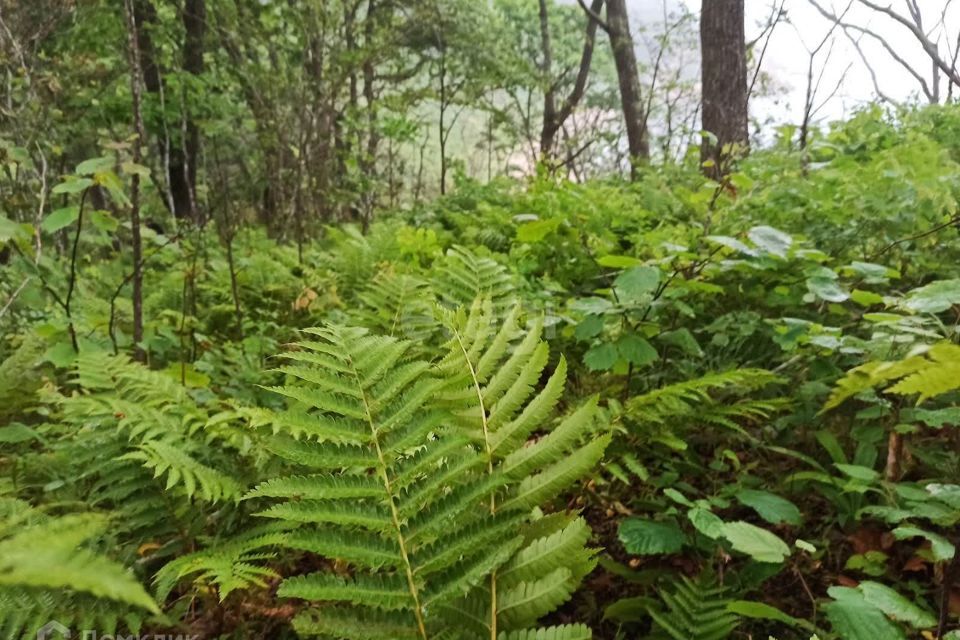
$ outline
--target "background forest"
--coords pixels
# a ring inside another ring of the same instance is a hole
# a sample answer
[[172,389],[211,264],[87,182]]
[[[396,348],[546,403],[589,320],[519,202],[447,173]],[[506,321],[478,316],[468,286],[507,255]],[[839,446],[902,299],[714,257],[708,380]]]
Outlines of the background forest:
[[[321,638],[451,640],[722,639],[876,640],[960,638],[960,112],[959,29],[951,0],[797,0],[638,4],[620,0],[0,0],[0,638]],[[763,64],[786,41],[785,32],[800,35],[801,86],[789,85]],[[871,97],[836,121],[824,120],[853,75],[873,86]],[[785,123],[773,111],[786,95],[802,102]],[[890,89],[894,70],[915,84]],[[821,27],[796,21],[802,7]]]

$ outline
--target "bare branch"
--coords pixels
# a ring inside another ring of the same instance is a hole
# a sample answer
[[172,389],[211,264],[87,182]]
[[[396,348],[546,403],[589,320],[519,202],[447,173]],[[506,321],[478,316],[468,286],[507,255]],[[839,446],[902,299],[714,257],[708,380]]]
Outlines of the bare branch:
[[[885,14],[906,28],[911,32],[934,63],[948,78],[954,84],[960,86],[960,76],[955,67],[951,67],[941,56],[936,44],[932,42],[923,30],[919,14],[919,8],[914,0],[907,0],[913,20],[909,19],[898,13],[888,6],[884,7],[870,0],[857,0],[863,5],[877,12]],[[915,10],[917,14],[913,15]]]
[[585,0],[577,0],[579,5],[582,9],[590,18],[593,21],[608,34],[610,33],[610,27],[602,17],[596,12],[586,5]]

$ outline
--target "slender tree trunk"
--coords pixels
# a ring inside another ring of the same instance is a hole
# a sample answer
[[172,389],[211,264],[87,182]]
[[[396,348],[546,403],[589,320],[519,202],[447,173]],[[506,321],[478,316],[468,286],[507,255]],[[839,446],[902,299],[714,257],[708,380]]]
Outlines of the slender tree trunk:
[[[143,338],[142,303],[142,245],[140,225],[140,173],[134,173],[131,179],[131,188],[130,193],[133,272],[132,285],[133,334],[135,358],[141,362],[145,355],[140,345]],[[133,103],[132,107],[137,138],[133,145],[133,163],[142,164],[142,146],[145,136],[145,131],[142,114],[142,88],[143,70],[139,48],[140,30],[136,18],[136,12],[131,0],[125,0],[124,4],[128,35],[128,52],[130,67],[130,82]]]
[[445,118],[447,105],[446,84],[446,52],[445,47],[441,46],[439,77],[440,91],[439,122],[438,126],[439,130],[440,158],[440,195],[446,195],[446,178],[447,172],[446,149],[447,136],[445,134]]
[[539,22],[540,28],[542,61],[540,67],[543,82],[545,83],[543,108],[543,123],[541,131],[540,148],[541,158],[547,161],[554,150],[556,129],[551,126],[557,117],[556,96],[556,87],[552,80],[553,55],[549,23],[548,0],[539,0]]
[[742,152],[748,143],[748,94],[746,62],[744,18],[744,0],[703,0],[700,27],[702,62],[702,129],[715,136],[715,140],[704,136],[701,147],[701,157],[706,175],[717,178],[729,172],[730,161],[739,147]]
[[362,196],[362,229],[365,234],[372,220],[374,206],[377,200],[377,184],[376,161],[379,149],[380,135],[378,128],[378,117],[375,68],[375,62],[372,53],[376,31],[376,21],[378,14],[378,7],[375,0],[368,0],[364,29],[364,45],[366,52],[362,67],[363,73],[363,94],[366,105],[367,135],[366,147],[361,157],[361,165],[367,185]]
[[[199,147],[199,131],[186,111],[183,116],[182,135],[171,139],[165,156],[167,177],[170,188],[170,199],[164,203],[172,207],[171,213],[179,220],[195,219],[195,194],[197,155]],[[163,82],[150,29],[157,23],[156,9],[151,0],[132,0],[132,10],[137,29],[136,38],[141,63],[143,88],[150,94],[160,95],[163,90]],[[206,27],[206,15],[205,0],[184,0],[182,19],[185,30],[185,37],[183,45],[183,70],[195,76],[204,72],[203,43]]]
[[[191,107],[195,102],[192,98],[192,92],[187,89],[182,120],[182,142],[171,148],[169,170],[171,196],[174,204],[175,214],[178,219],[188,219],[199,223],[196,201],[196,180],[199,145],[199,131],[190,114]],[[200,76],[204,71],[204,37],[206,29],[206,13],[205,0],[184,0],[182,18],[185,34],[183,45],[183,71],[194,76]]]
[[644,108],[634,45],[630,29],[626,0],[607,0],[607,17],[608,31],[616,68],[621,99],[621,107],[624,114],[632,178],[636,180],[638,163],[647,162],[650,153],[647,126],[647,115]]
[[[547,84],[544,93],[543,120],[540,139],[540,148],[541,158],[546,161],[554,154],[557,135],[585,95],[587,82],[591,66],[598,23],[588,16],[578,73],[570,94],[558,109],[557,104],[556,87],[552,81],[552,70],[553,56],[548,13],[548,0],[539,0],[539,9],[541,40],[543,59],[541,70]],[[599,14],[605,0],[593,0],[590,10],[594,15]]]

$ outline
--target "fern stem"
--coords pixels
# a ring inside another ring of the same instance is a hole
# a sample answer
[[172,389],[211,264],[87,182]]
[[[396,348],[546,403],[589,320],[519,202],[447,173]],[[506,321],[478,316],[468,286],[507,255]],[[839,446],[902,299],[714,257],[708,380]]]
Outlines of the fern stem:
[[[490,442],[488,421],[482,392],[476,370],[469,357],[468,353],[458,330],[454,329],[454,333],[470,373],[478,399],[482,429],[488,464],[488,474],[493,475],[493,456]],[[490,640],[497,640],[497,592],[496,569],[490,573],[490,591],[491,595],[490,612]],[[495,514],[496,508],[495,493],[491,493],[490,500],[490,511],[491,515]]]
[[360,394],[368,424],[371,430],[371,439],[376,451],[379,469],[390,507],[392,524],[395,530],[401,556],[403,561],[409,590],[414,603],[414,611],[419,633],[423,640],[428,640],[421,604],[406,546],[406,542],[401,529],[399,514],[383,453],[379,442],[377,430],[374,422],[367,396],[360,377],[354,365],[352,357],[348,357],[350,368]]

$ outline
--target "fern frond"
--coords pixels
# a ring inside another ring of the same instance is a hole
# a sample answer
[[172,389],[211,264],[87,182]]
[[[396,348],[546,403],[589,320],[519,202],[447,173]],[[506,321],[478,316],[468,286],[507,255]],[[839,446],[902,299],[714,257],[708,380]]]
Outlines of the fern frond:
[[498,640],[591,640],[592,634],[589,628],[581,624],[566,625],[535,629],[517,631],[513,631],[506,633],[502,633],[498,636]]
[[[548,346],[541,339],[542,324],[538,319],[527,332],[518,329],[519,309],[510,312],[498,331],[494,332],[496,313],[490,300],[477,300],[468,313],[448,314],[446,324],[452,335],[447,354],[437,366],[451,380],[444,398],[459,419],[460,430],[480,446],[485,459],[488,478],[505,477],[505,488],[490,501],[490,513],[526,512],[559,494],[595,466],[610,440],[607,434],[582,445],[583,440],[594,436],[597,407],[595,398],[556,425],[548,421],[563,390],[567,366],[562,357],[541,391],[536,390],[549,360]],[[586,547],[590,532],[583,519],[574,523],[562,522],[560,531],[548,531],[543,537],[524,538],[524,547],[505,565],[492,574],[473,597],[487,602],[484,626],[488,629],[516,629],[531,625],[570,596],[584,576],[592,570],[594,552]],[[523,446],[536,431],[544,432],[536,442]],[[450,607],[466,606],[470,597]]]
[[503,584],[511,586],[523,581],[533,580],[563,566],[571,569],[574,582],[578,581],[593,569],[595,551],[585,548],[592,532],[583,518],[578,518],[566,527],[548,536],[538,538],[527,544],[498,573],[498,579]]
[[510,306],[517,286],[515,280],[504,267],[491,258],[479,256],[471,250],[461,246],[455,246],[448,250],[444,260],[434,266],[436,273],[433,279],[432,286],[441,300],[452,307],[468,306],[479,298],[489,298],[499,310]]
[[365,476],[352,476],[316,474],[308,476],[293,476],[272,479],[262,483],[246,494],[245,499],[258,497],[291,498],[310,500],[341,499],[348,498],[370,498],[382,496],[382,486],[373,478]]
[[926,399],[947,393],[960,388],[960,347],[951,343],[940,343],[931,347],[925,354],[924,364],[918,368],[916,372],[909,374],[887,390],[887,393],[902,395],[918,395],[918,403]]
[[680,413],[687,413],[697,404],[711,402],[711,393],[735,389],[741,392],[751,391],[782,382],[781,378],[771,372],[760,369],[737,369],[730,371],[710,374],[694,379],[666,386],[633,398],[627,402],[628,413],[645,423],[661,423]]
[[335,530],[314,530],[300,529],[287,535],[284,541],[285,546],[314,553],[329,558],[335,558],[366,569],[401,568],[403,561],[396,548],[380,537],[363,531],[351,531],[348,537]]
[[587,474],[600,460],[611,439],[611,435],[607,434],[596,439],[540,472],[523,480],[513,494],[503,504],[504,509],[531,509],[551,497],[556,496],[559,492]]
[[[472,546],[459,555],[435,553],[458,529],[476,519],[477,509],[505,480],[472,473],[483,460],[466,439],[450,431],[450,414],[434,406],[438,390],[444,385],[427,364],[410,357],[412,344],[391,337],[370,335],[365,330],[328,326],[305,331],[319,340],[297,346],[297,354],[312,353],[324,356],[287,371],[300,380],[277,390],[298,403],[292,410],[274,417],[258,417],[259,424],[270,424],[278,435],[272,442],[297,463],[316,466],[330,473],[297,475],[268,480],[249,493],[248,499],[281,499],[258,515],[289,523],[295,528],[285,538],[285,545],[347,562],[353,570],[349,579],[323,573],[288,578],[280,585],[280,596],[339,603],[337,610],[363,616],[372,611],[396,611],[398,616],[357,619],[348,613],[335,633],[338,637],[363,638],[382,629],[402,626],[391,637],[428,637],[428,604],[457,596],[506,561],[513,549],[505,545],[511,533],[508,529],[495,530],[496,535],[461,536]],[[323,630],[328,608],[320,608],[296,623],[299,627]],[[335,469],[332,457],[340,450],[350,451],[349,463]],[[320,428],[304,429],[303,424],[324,425]],[[305,525],[313,523],[325,525],[319,530]],[[310,441],[296,439],[307,434],[314,436]]]
[[406,582],[399,576],[373,576],[360,574],[350,578],[343,578],[327,573],[315,573],[285,579],[278,591],[279,596],[318,601],[340,602],[384,610],[402,610],[409,606],[410,594]]
[[198,494],[202,499],[211,502],[239,498],[241,491],[239,483],[234,479],[219,471],[197,461],[182,450],[166,442],[155,440],[141,444],[136,451],[123,455],[120,460],[138,460],[145,467],[153,471],[154,477],[158,478],[165,475],[167,479],[166,491],[182,483],[188,499]]
[[266,548],[275,548],[286,544],[288,533],[281,528],[270,527],[257,529],[235,537],[225,543],[215,545],[197,552],[181,556],[163,566],[155,575],[153,580],[158,601],[164,601],[179,581],[188,576],[199,574],[198,580],[212,584],[218,588],[221,601],[234,591],[254,586],[265,587],[268,579],[276,577],[276,572],[257,563],[274,557],[275,553],[262,551]]
[[85,514],[64,516],[26,527],[0,541],[0,589],[41,589],[83,593],[124,603],[158,614],[160,610],[143,588],[125,568],[109,559],[81,548],[83,543],[102,534],[106,530],[107,521],[99,516]]
[[357,640],[411,640],[421,637],[416,630],[415,621],[410,613],[387,612],[342,605],[303,610],[292,621],[295,632],[302,637],[318,636],[327,637],[342,637]]
[[357,313],[362,325],[370,327],[387,336],[395,336],[422,342],[426,342],[437,328],[432,309],[433,297],[428,282],[412,275],[396,273],[393,269],[383,269],[357,297],[363,306]]
[[661,628],[674,640],[722,640],[730,636],[738,623],[738,617],[728,610],[729,600],[722,597],[725,590],[721,588],[710,587],[683,576],[681,580],[674,584],[672,591],[662,590],[660,595],[666,607],[665,611],[648,608],[648,612],[657,624]]
[[531,626],[542,616],[555,609],[570,598],[575,588],[571,581],[572,574],[568,568],[561,567],[534,581],[521,582],[518,586],[498,592],[498,619],[503,626],[509,629],[516,629]]

